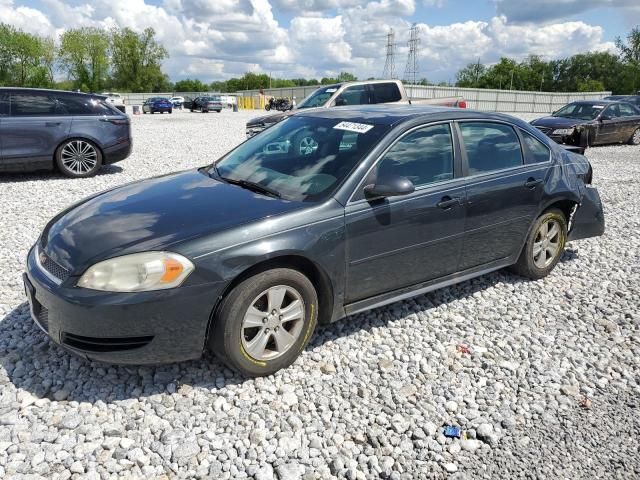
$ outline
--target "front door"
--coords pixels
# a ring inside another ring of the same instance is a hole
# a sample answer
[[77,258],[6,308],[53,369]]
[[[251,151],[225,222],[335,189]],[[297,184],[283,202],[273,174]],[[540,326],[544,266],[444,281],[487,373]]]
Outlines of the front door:
[[462,138],[464,162],[467,176],[465,232],[460,270],[464,270],[504,259],[519,251],[530,226],[537,213],[543,193],[544,178],[549,167],[547,154],[547,162],[529,164],[525,164],[523,151],[518,135],[512,126],[503,123],[470,121],[460,122],[459,126]]
[[58,111],[56,99],[45,93],[33,92],[15,93],[10,94],[10,117],[4,119],[2,128],[3,156],[5,162],[25,161],[32,162],[53,162],[53,158],[56,148],[65,138],[70,128],[72,117],[63,115]]
[[[464,182],[454,168],[454,151],[450,124],[444,123],[417,128],[403,135],[380,159],[347,206],[345,216],[347,239],[347,271],[346,302],[350,303],[447,275],[457,271],[464,227]],[[416,189],[412,194],[368,201],[362,192],[363,187],[391,175],[407,177],[412,181]]]

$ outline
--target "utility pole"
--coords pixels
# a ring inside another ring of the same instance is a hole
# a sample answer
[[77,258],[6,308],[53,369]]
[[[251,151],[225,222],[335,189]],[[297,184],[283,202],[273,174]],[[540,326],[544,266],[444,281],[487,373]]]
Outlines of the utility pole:
[[395,70],[395,49],[396,45],[394,41],[395,37],[394,31],[391,27],[387,35],[386,54],[386,58],[382,78],[387,79],[394,79],[396,75]]
[[414,23],[411,28],[410,33],[410,38],[408,42],[409,51],[403,80],[414,85],[416,84],[419,71],[417,50],[419,42],[417,25]]
[[513,90],[513,84],[514,70],[512,69],[511,73],[510,90]]

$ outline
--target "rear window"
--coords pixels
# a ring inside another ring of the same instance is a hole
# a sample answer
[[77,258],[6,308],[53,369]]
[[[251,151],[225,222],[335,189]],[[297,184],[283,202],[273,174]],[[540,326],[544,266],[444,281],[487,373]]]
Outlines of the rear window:
[[371,85],[373,92],[373,103],[389,103],[401,101],[402,97],[400,91],[397,84],[392,82],[390,83],[385,83],[375,84]]
[[468,160],[469,174],[473,175],[515,167],[522,165],[523,161],[521,147],[517,134],[511,126],[499,123],[483,122],[462,122],[460,127]]
[[56,101],[47,94],[42,93],[11,93],[10,107],[11,115],[16,116],[37,116],[56,115]]
[[539,140],[526,132],[521,130],[526,152],[526,163],[529,164],[546,162],[550,160],[550,149]]

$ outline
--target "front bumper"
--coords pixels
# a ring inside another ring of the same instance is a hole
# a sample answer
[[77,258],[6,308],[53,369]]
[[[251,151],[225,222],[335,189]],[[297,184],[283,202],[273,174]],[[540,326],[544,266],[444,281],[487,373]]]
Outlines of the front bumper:
[[571,219],[571,224],[568,239],[569,241],[599,236],[603,235],[605,228],[605,222],[603,206],[598,192],[596,188],[590,186],[586,186],[581,202]]
[[60,284],[41,267],[32,248],[27,257],[27,272],[23,275],[34,321],[57,343],[69,350],[88,359],[117,364],[156,364],[200,358],[204,348],[210,316],[216,299],[222,290],[222,285],[214,284],[193,286],[153,292],[125,293],[102,292],[74,287],[77,278],[71,277]]

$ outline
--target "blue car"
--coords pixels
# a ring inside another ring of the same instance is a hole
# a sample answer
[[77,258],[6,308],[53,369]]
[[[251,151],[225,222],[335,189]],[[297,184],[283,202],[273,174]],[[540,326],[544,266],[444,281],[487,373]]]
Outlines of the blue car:
[[148,113],[152,114],[156,112],[162,113],[167,112],[171,115],[173,108],[173,103],[169,99],[162,97],[153,97],[144,101],[142,108],[144,114]]

